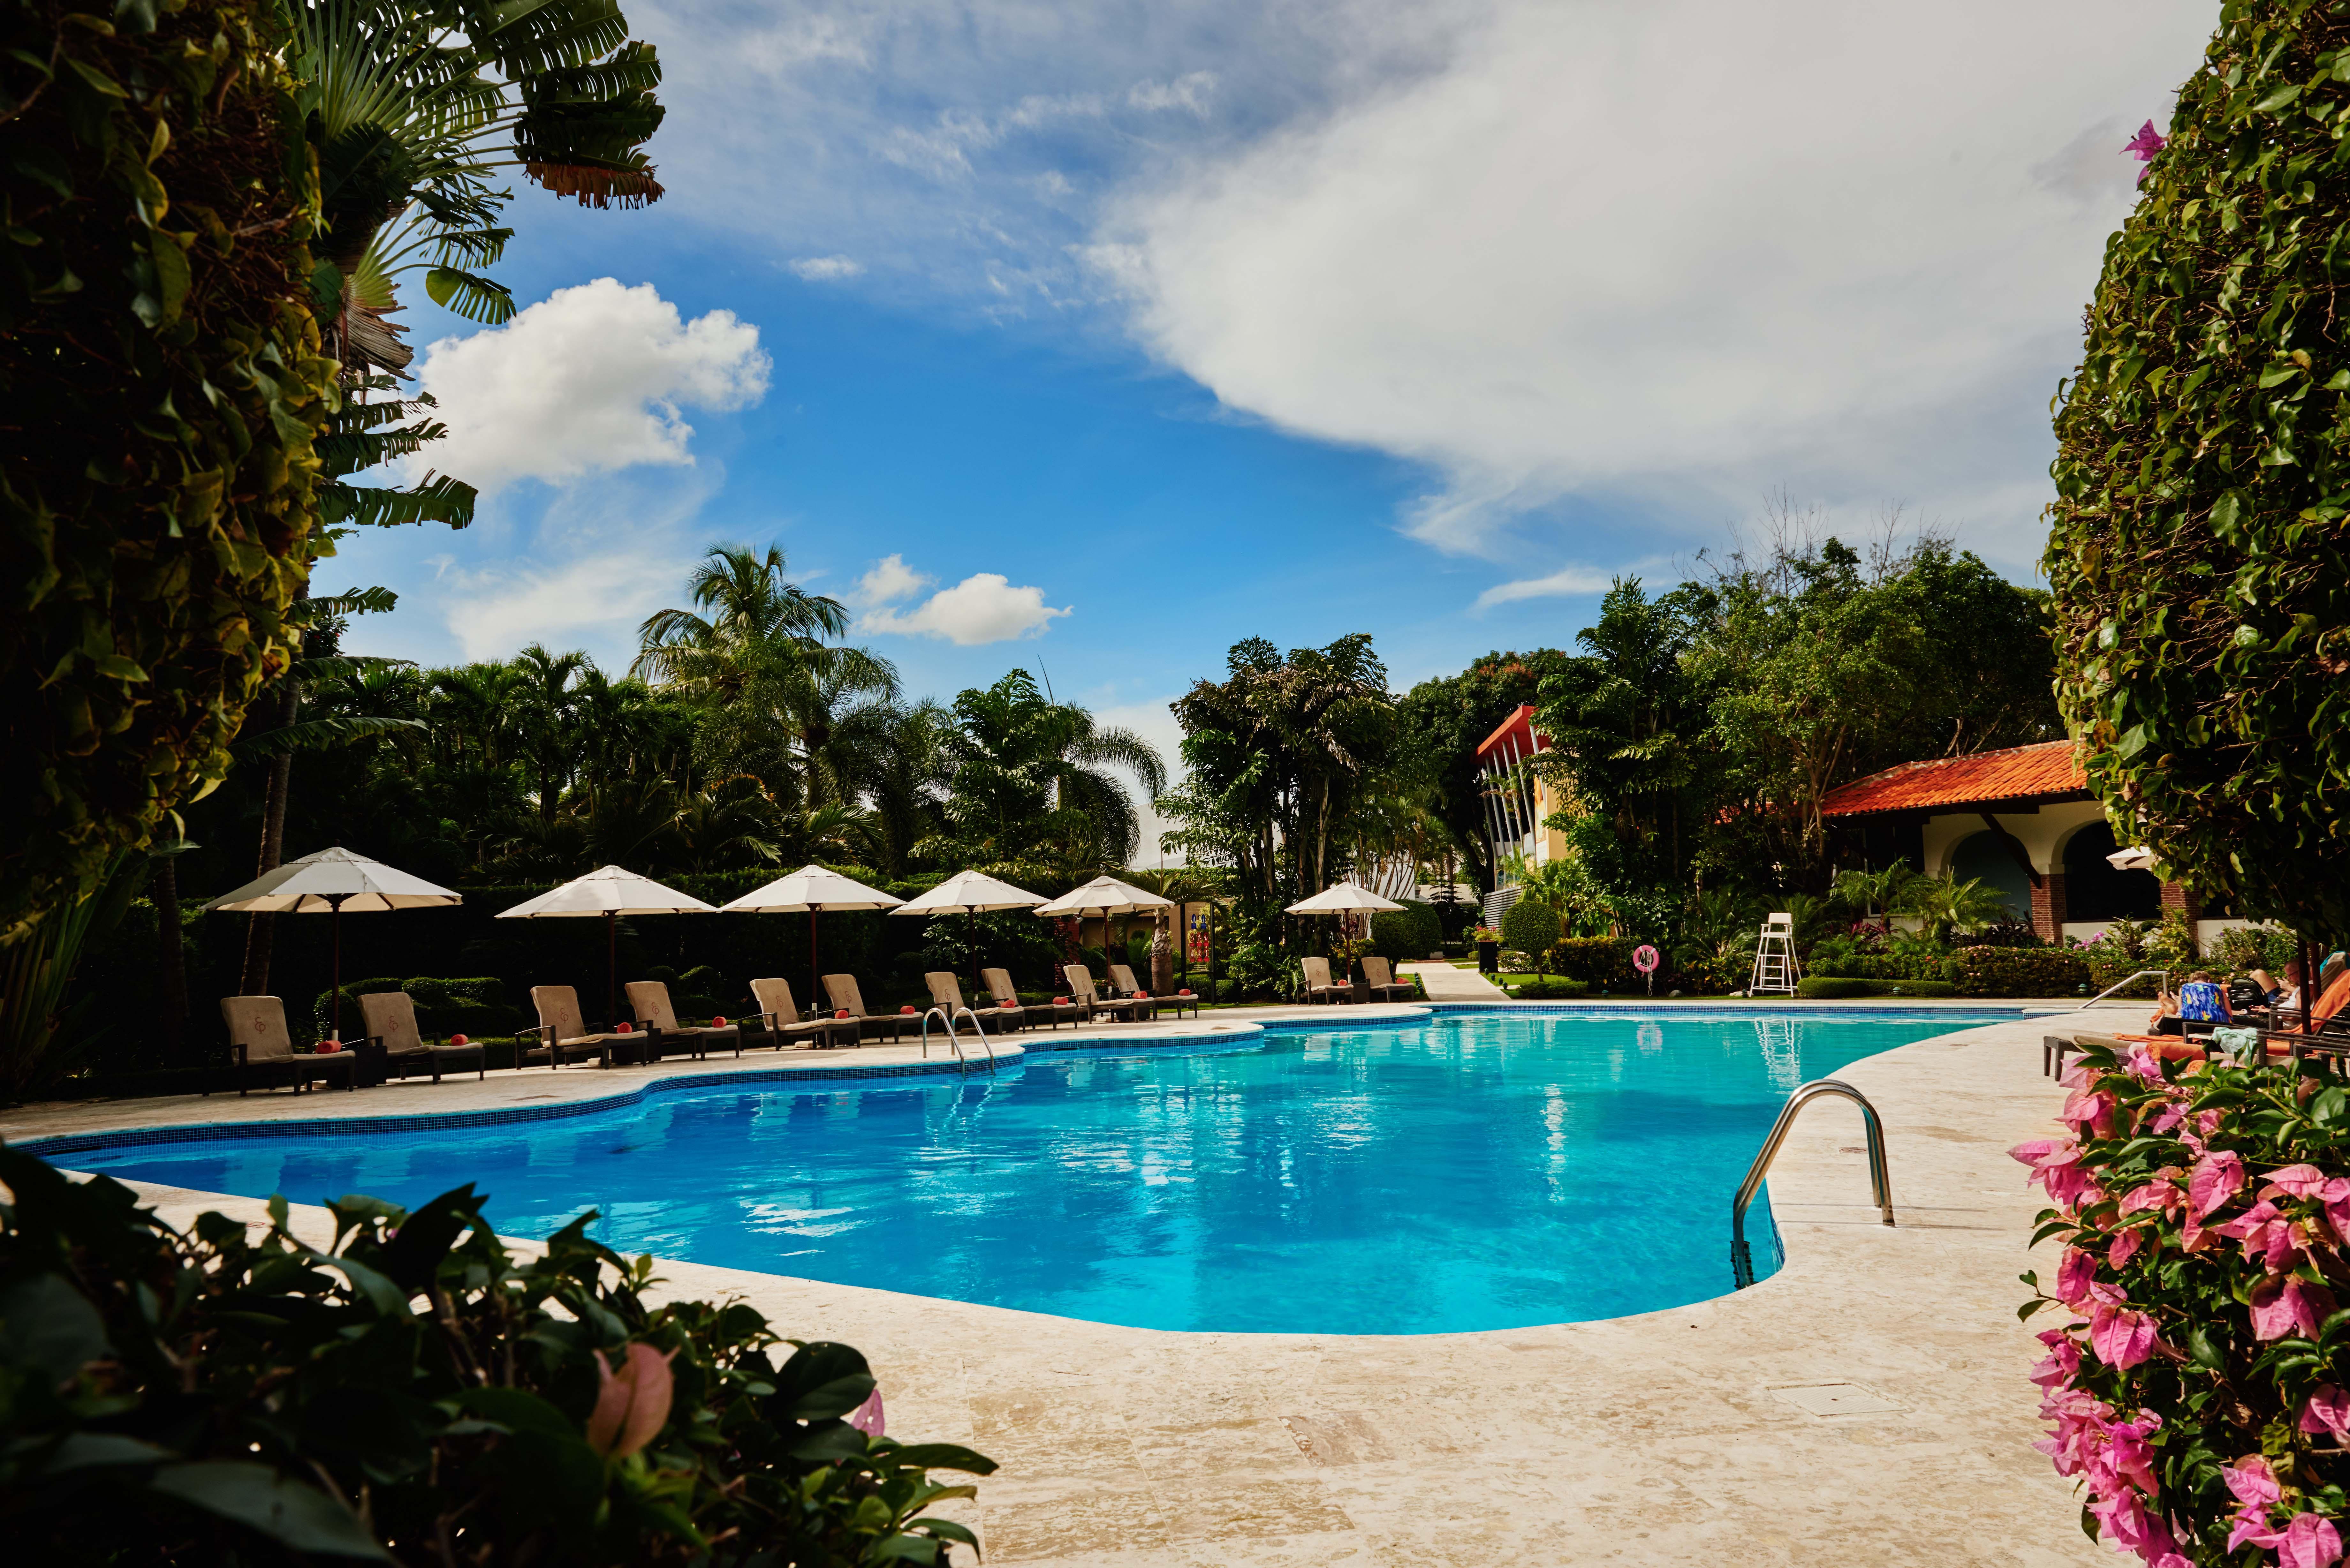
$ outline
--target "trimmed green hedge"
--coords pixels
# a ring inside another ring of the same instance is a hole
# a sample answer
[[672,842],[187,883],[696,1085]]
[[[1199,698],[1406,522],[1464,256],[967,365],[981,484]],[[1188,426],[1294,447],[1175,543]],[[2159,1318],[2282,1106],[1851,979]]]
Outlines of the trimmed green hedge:
[[1553,942],[1543,956],[1545,971],[1576,978],[1588,985],[1612,990],[1631,990],[1639,986],[1639,977],[1630,962],[1635,944],[1616,937],[1568,937]]
[[1797,994],[1804,999],[1831,1000],[1868,997],[1950,998],[1960,994],[1959,987],[1948,981],[1925,980],[1886,980],[1851,977],[1812,976],[1798,982]]
[[1985,997],[2048,997],[2074,995],[2091,981],[2090,966],[2076,954],[2060,950],[1968,947],[1961,949],[1948,961],[1944,971],[1963,995]]
[[1405,901],[1401,911],[1375,913],[1371,921],[1371,952],[1392,961],[1426,959],[1442,946],[1442,925],[1435,908],[1423,902]]
[[1530,1001],[1571,1000],[1584,997],[1590,988],[1584,981],[1569,979],[1542,978],[1528,981],[1513,989],[1504,987],[1514,999]]
[[1560,913],[1552,906],[1531,898],[1523,898],[1504,913],[1501,926],[1503,949],[1523,951],[1537,959],[1559,940],[1562,928]]

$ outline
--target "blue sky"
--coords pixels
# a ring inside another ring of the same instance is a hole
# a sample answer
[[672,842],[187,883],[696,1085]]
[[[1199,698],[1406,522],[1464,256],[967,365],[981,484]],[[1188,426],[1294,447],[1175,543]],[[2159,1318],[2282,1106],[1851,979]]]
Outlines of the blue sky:
[[1062,6],[906,3],[628,6],[633,28],[662,49],[671,116],[652,147],[670,196],[646,212],[584,212],[525,189],[502,277],[530,309],[495,333],[448,317],[407,288],[410,337],[456,432],[425,459],[484,488],[474,528],[390,531],[351,542],[317,580],[394,587],[400,609],[355,627],[353,647],[440,663],[547,641],[624,667],[641,616],[672,602],[700,550],[719,539],[782,544],[802,578],[858,606],[863,640],[898,662],[910,691],[944,696],[1024,664],[1097,708],[1171,741],[1164,704],[1246,635],[1292,646],[1369,630],[1400,687],[1494,648],[1570,643],[1615,572],[1665,581],[1761,518],[1772,493],[1852,534],[1897,505],[2028,578],[2046,495],[2047,399],[2070,364],[2104,239],[2128,211],[2135,167],[2117,150],[2198,63],[2210,8],[2166,0],[1985,1],[1958,30],[1944,12],[1798,0],[1773,9],[1671,2],[1635,9],[1509,0]]

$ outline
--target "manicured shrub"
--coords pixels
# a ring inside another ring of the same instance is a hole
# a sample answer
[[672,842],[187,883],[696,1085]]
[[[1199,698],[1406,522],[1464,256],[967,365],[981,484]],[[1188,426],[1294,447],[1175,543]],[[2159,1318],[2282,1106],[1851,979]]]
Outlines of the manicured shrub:
[[969,1531],[924,1511],[971,1488],[934,1484],[930,1469],[989,1474],[991,1461],[952,1445],[904,1446],[881,1435],[881,1406],[866,1361],[847,1345],[783,1342],[750,1306],[690,1301],[648,1305],[650,1259],[630,1262],[585,1237],[586,1215],[551,1238],[544,1256],[517,1260],[498,1241],[467,1186],[409,1213],[366,1197],[335,1202],[336,1241],[323,1253],[292,1238],[281,1199],[270,1232],[255,1241],[242,1221],[207,1213],[183,1236],[161,1225],[110,1179],[74,1183],[36,1158],[0,1149],[0,1172],[16,1201],[0,1214],[0,1508],[20,1562],[132,1564],[341,1562],[743,1567],[944,1562],[947,1542],[972,1542]]
[[1407,900],[1401,911],[1375,913],[1371,927],[1371,952],[1390,961],[1422,960],[1436,952],[1443,942],[1443,925],[1435,908],[1426,903]]
[[1959,992],[1973,997],[2052,997],[2074,995],[2091,978],[2088,965],[2075,953],[2052,949],[1969,947],[1960,949],[1950,961]]
[[2328,1564],[2339,1555],[2345,1500],[2342,1438],[2350,1427],[2350,1316],[2338,1312],[2336,1295],[2350,1283],[2350,1093],[2279,1065],[2199,1064],[2190,1076],[2137,1047],[2119,1062],[2109,1048],[2090,1047],[2068,1074],[2062,1136],[2032,1140],[2011,1151],[2049,1196],[2036,1236],[2064,1243],[2050,1276],[2023,1274],[2035,1293],[2024,1316],[2055,1306],[2059,1324],[2039,1333],[2049,1353],[2032,1373],[2053,1430],[2042,1449],[2088,1490],[2083,1522],[2115,1546],[2162,1564],[2267,1563],[2272,1547],[2282,1563]]
[[2350,929],[2350,879],[2342,875],[2350,750],[2341,744],[2345,670],[2350,670],[2350,572],[2344,569],[2344,516],[2350,501],[2350,356],[2338,300],[2350,186],[2339,118],[2350,106],[2350,8],[2304,0],[2236,0],[2223,7],[2204,63],[2179,88],[2167,145],[2153,154],[2135,212],[2107,244],[2078,371],[2060,390],[2051,541],[2043,564],[2057,610],[2058,700],[2077,738],[2091,789],[2106,805],[2120,843],[2150,845],[2173,873],[2257,916],[2284,919],[2310,935]]
[[1568,937],[1552,943],[1544,958],[1544,971],[1583,981],[1586,985],[1613,990],[1638,989],[1642,982],[1630,960],[1636,944],[1616,937]]
[[1587,994],[1589,987],[1580,981],[1545,976],[1527,981],[1509,990],[1515,999],[1528,1001],[1576,999]]
[[1887,980],[1810,976],[1798,982],[1796,994],[1806,999],[1838,999],[1858,997],[1949,998],[1960,994],[1959,987],[1946,981],[1922,980]]
[[1544,954],[1560,938],[1562,927],[1559,912],[1548,904],[1529,897],[1522,898],[1504,912],[1501,927],[1503,947],[1534,955]]

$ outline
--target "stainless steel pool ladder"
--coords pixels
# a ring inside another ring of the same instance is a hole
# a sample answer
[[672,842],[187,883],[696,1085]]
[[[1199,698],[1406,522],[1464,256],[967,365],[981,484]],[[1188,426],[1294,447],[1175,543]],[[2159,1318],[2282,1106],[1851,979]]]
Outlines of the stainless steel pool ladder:
[[1734,1286],[1742,1289],[1756,1282],[1743,1228],[1745,1211],[1760,1190],[1770,1168],[1801,1109],[1823,1096],[1841,1096],[1858,1105],[1864,1116],[1872,1198],[1885,1226],[1893,1228],[1895,1221],[1881,1122],[1872,1105],[1859,1090],[1835,1079],[1819,1079],[1802,1085],[1789,1096],[1734,1198],[1731,1220]]
[[969,1019],[985,1054],[991,1074],[995,1072],[995,1058],[986,1038],[983,1023],[972,1010],[965,1005],[951,1014],[942,1006],[933,1005],[922,1017],[922,1054],[926,1059],[931,1017],[938,1016],[945,1028],[949,1044],[955,1053],[960,1071],[967,1066],[967,1058],[956,1034],[955,1020],[959,1016]]

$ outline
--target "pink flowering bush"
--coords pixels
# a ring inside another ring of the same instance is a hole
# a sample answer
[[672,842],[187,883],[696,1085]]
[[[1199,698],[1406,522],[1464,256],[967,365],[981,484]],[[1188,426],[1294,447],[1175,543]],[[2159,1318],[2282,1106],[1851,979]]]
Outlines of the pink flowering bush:
[[2084,1528],[2158,1568],[2275,1563],[2283,1568],[2326,1568],[2343,1559],[2344,1481],[2350,1477],[2350,1313],[2336,1308],[2350,1293],[2350,1094],[2284,1066],[2209,1064],[2189,1073],[2137,1046],[2125,1058],[2092,1048],[2066,1075],[2065,1133],[2011,1150],[2049,1197],[2035,1239],[2064,1242],[2052,1282],[2023,1274],[2036,1293],[2021,1313],[2066,1320],[2039,1333],[2048,1353],[2033,1371],[2052,1430],[2038,1446],[2085,1488]]

